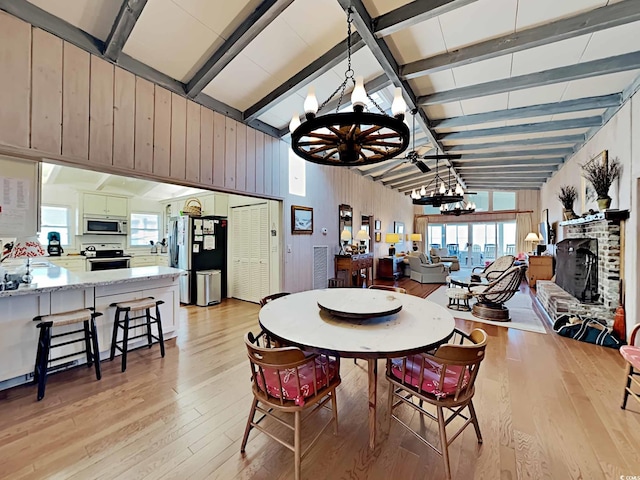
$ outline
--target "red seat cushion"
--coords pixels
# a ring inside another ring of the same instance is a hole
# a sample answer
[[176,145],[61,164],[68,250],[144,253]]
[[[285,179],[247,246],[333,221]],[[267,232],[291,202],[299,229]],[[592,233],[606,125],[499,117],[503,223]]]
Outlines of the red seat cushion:
[[[319,390],[327,386],[338,374],[337,362],[333,358],[327,362],[326,357],[316,357],[315,359],[304,364],[296,368],[284,369],[279,370],[282,387],[282,392],[284,399],[295,401],[296,405],[301,406],[305,404],[304,399],[314,395],[315,392],[313,387],[315,367],[316,388]],[[281,398],[281,394],[279,390],[278,375],[278,369],[274,368],[263,368],[268,394],[276,398]],[[264,392],[263,380],[258,373],[257,378],[258,387]],[[299,391],[297,377],[299,377],[300,386]]]
[[[404,382],[418,388],[423,359],[424,361],[424,372],[422,385],[420,389],[439,398],[455,395],[457,384],[461,374],[464,374],[462,385],[462,389],[467,385],[470,377],[468,369],[462,366],[458,366],[448,365],[446,371],[444,379],[444,385],[440,385],[440,378],[443,366],[441,364],[425,358],[420,355],[407,356],[405,375],[404,373]],[[402,380],[403,358],[392,359],[392,375],[399,380]]]
[[640,347],[636,346],[627,345],[620,348],[620,352],[624,359],[629,363],[636,369],[640,369]]

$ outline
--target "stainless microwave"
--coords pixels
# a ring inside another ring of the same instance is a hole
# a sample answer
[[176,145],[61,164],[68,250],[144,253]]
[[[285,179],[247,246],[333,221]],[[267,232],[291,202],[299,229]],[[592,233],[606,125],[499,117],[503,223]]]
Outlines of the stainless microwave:
[[83,233],[86,234],[113,235],[126,235],[128,232],[128,222],[126,217],[102,217],[94,215],[92,216],[85,216],[83,219]]

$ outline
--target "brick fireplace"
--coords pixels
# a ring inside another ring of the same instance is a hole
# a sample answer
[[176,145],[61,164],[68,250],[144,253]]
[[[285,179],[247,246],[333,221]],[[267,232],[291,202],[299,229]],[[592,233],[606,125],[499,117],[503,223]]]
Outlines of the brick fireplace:
[[559,224],[563,231],[563,239],[593,238],[597,240],[598,250],[597,268],[598,272],[598,290],[599,298],[597,303],[582,303],[576,298],[551,281],[537,281],[537,299],[553,322],[562,314],[578,314],[602,319],[612,322],[615,310],[619,303],[620,289],[621,243],[621,222],[629,216],[628,211],[614,211],[610,210],[578,219],[563,222]]

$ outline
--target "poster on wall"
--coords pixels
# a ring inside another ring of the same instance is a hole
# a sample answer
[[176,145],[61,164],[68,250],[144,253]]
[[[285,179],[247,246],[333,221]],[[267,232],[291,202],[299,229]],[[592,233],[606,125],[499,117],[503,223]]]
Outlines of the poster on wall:
[[0,231],[4,235],[10,235],[21,236],[26,228],[27,214],[31,204],[30,195],[30,182],[26,179],[22,178],[0,177]]

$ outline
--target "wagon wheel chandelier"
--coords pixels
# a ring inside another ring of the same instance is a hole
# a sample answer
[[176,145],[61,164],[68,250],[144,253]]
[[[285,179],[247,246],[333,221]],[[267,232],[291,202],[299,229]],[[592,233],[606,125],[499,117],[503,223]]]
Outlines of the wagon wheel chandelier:
[[[436,160],[436,173],[434,178],[427,186],[423,186],[419,191],[413,190],[411,196],[414,205],[430,205],[436,207],[440,207],[447,204],[463,202],[464,198],[464,191],[459,183],[456,184],[455,189],[452,187],[451,176],[451,166],[448,166],[448,177],[446,185],[444,180],[440,177],[438,169],[438,160]],[[440,183],[439,189],[436,189]],[[429,193],[430,188],[431,192]]]
[[474,213],[476,208],[475,202],[463,202],[457,202],[452,208],[448,208],[450,204],[444,204],[440,206],[440,213],[444,215],[452,215],[457,216]]
[[[313,85],[304,101],[305,122],[301,123],[299,113],[295,112],[289,125],[291,133],[293,151],[299,156],[308,161],[324,165],[343,166],[359,166],[377,163],[393,158],[405,151],[409,145],[410,135],[408,126],[403,122],[406,108],[400,88],[396,88],[392,108],[392,116],[388,115],[365,90],[362,77],[355,78],[351,62],[352,47],[351,42],[352,12],[349,8],[347,16],[347,28],[348,64],[344,80],[328,98],[319,107]],[[353,112],[338,113],[349,82],[353,87],[351,98]],[[316,115],[339,93],[337,112],[318,116]],[[381,113],[365,112],[367,100]]]

